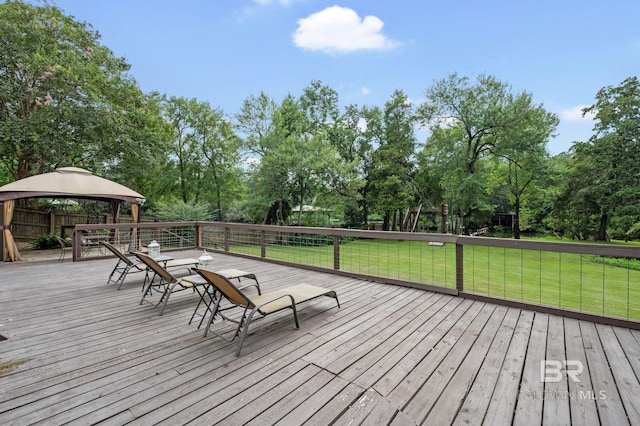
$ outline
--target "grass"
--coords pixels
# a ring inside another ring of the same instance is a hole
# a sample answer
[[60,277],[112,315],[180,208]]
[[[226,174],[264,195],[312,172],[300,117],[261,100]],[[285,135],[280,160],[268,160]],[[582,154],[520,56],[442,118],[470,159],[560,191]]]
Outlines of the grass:
[[[498,297],[616,317],[640,320],[640,305],[634,302],[640,299],[640,262],[634,259],[621,259],[598,256],[479,246],[464,246],[464,287],[466,291]],[[340,244],[340,270],[449,288],[456,288],[456,260],[455,245],[429,246],[425,242],[359,239]],[[333,269],[333,245],[306,246],[304,242],[288,239],[287,245],[271,244],[266,247],[266,258]],[[232,252],[261,256],[259,245],[245,244],[230,247]]]
[[23,364],[29,361],[29,359],[22,359],[20,360],[14,361],[0,362],[0,375],[5,374],[13,370]]

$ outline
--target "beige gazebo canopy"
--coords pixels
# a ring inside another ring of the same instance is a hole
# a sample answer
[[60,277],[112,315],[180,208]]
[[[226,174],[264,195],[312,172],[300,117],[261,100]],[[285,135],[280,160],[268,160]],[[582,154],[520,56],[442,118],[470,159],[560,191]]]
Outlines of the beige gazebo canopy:
[[0,200],[3,204],[2,232],[0,235],[2,239],[3,261],[10,261],[21,260],[19,253],[9,229],[16,199],[27,198],[66,198],[95,199],[112,203],[114,222],[118,221],[120,201],[129,201],[132,205],[132,215],[135,222],[139,221],[139,207],[145,200],[142,195],[118,183],[99,177],[84,169],[74,167],[58,168],[53,172],[25,178],[0,187]]

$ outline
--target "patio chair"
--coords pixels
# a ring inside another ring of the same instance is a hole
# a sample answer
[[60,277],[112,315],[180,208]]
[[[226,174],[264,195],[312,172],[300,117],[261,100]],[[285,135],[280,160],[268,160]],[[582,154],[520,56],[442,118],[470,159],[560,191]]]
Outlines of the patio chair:
[[[192,268],[220,293],[211,312],[203,335],[206,336],[215,317],[219,314],[223,319],[239,324],[234,332],[220,334],[212,330],[212,332],[226,341],[231,342],[239,337],[235,355],[238,357],[252,320],[256,313],[264,317],[270,314],[286,309],[292,309],[296,328],[299,329],[296,305],[323,296],[335,298],[338,308],[340,307],[336,291],[331,290],[306,284],[301,284],[253,297],[249,297],[234,285],[228,278],[214,272],[196,268]],[[225,311],[234,307],[239,308],[242,312],[239,320],[229,318],[220,307],[220,303],[223,298],[230,302],[231,306],[224,309]],[[231,337],[226,336],[233,333]]]
[[[103,241],[102,244],[106,249],[114,254],[118,259],[118,261],[111,272],[107,281],[107,285],[112,283],[114,284],[118,284],[118,290],[120,289],[125,279],[130,272],[134,273],[137,272],[147,272],[147,267],[142,261],[135,261],[126,256],[118,249],[109,242]],[[116,278],[114,280],[114,275],[118,274]]]
[[81,233],[81,239],[80,237],[82,252],[82,256],[85,257],[89,256],[94,248],[98,249],[98,253],[103,256],[102,247],[103,247],[102,242],[108,241],[108,235],[103,234],[92,231],[87,231],[83,230]]
[[[144,303],[146,295],[151,295],[151,291],[152,287],[163,287],[164,291],[156,306],[162,305],[159,315],[162,315],[167,304],[171,294],[175,292],[190,289],[195,291],[195,287],[200,286],[208,286],[207,281],[201,277],[193,275],[177,278],[152,258],[145,254],[137,252],[134,255],[139,259],[155,274],[154,278],[147,280],[143,290],[143,295],[140,304]],[[159,280],[155,280],[157,276]]]
[[56,235],[55,237],[59,245],[61,250],[59,258],[59,262],[63,262],[65,257],[66,251],[72,247],[71,243],[66,240],[63,238]]
[[[144,286],[150,278],[149,275],[149,269],[145,263],[141,261],[137,261],[130,258],[124,254],[116,247],[112,244],[104,240],[102,244],[106,249],[114,254],[119,259],[108,277],[107,284],[118,284],[118,291],[123,284],[125,279],[129,273],[142,272],[146,273],[143,285]],[[174,268],[188,267],[197,264],[197,259],[189,258],[184,258],[167,261],[164,267],[169,270],[176,269]],[[116,274],[117,278],[113,279]]]

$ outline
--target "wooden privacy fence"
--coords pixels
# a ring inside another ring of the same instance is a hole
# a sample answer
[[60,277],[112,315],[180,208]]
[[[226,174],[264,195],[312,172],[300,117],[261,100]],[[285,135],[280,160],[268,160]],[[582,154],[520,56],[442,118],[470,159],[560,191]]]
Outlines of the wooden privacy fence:
[[145,246],[155,239],[163,250],[197,249],[236,255],[364,279],[430,290],[477,299],[504,303],[512,306],[603,322],[640,329],[640,247],[629,246],[532,241],[440,234],[411,233],[286,226],[254,225],[217,222],[159,222],[138,224],[77,225],[74,242],[74,261],[105,255],[96,250],[83,253],[81,249],[81,234],[96,233],[118,239],[123,251]]
[[[113,215],[104,213],[75,213],[58,210],[45,210],[22,208],[18,207],[14,210],[11,228],[14,238],[19,241],[30,241],[36,239],[41,235],[46,234],[57,235],[63,237],[71,237],[73,229],[77,224],[106,224],[113,223]],[[127,215],[120,215],[119,223],[128,223],[132,222],[131,216]]]

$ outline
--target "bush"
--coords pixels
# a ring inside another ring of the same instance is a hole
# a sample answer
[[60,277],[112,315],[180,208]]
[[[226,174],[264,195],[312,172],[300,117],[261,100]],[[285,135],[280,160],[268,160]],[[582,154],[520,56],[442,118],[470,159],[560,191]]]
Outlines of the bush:
[[41,234],[35,241],[31,243],[33,249],[38,250],[42,250],[55,248],[59,248],[59,244],[57,239],[54,235],[48,234]]

